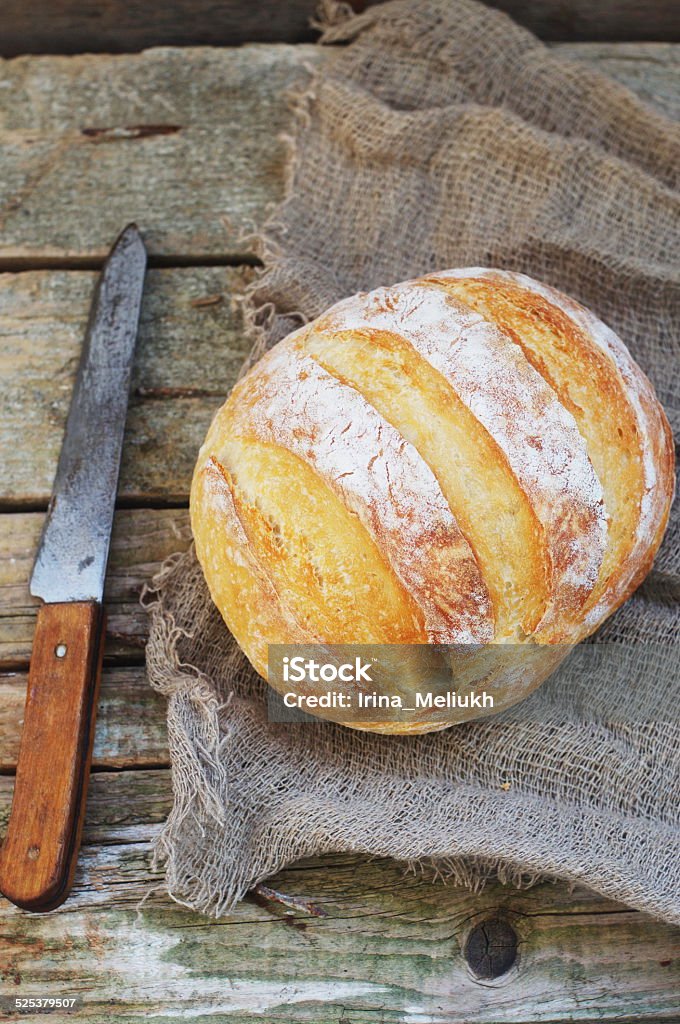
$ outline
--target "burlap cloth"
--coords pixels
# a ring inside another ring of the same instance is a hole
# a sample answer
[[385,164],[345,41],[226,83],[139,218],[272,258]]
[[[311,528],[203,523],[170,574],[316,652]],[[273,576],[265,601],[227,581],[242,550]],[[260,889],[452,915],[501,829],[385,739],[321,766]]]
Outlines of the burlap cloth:
[[[298,97],[286,200],[259,236],[264,270],[247,298],[246,312],[255,355],[342,296],[441,268],[481,264],[523,271],[568,292],[592,308],[621,335],[652,380],[676,430],[680,426],[679,293],[678,288],[680,131],[616,83],[549,50],[503,15],[469,0],[398,1],[352,18],[339,6],[325,9],[326,61]],[[169,561],[152,585],[148,670],[152,685],[167,696],[174,807],[156,843],[157,861],[165,864],[168,890],[176,900],[214,916],[224,914],[257,882],[298,857],[337,850],[389,856],[428,866],[460,883],[477,886],[492,873],[519,885],[546,876],[573,880],[671,921],[680,921],[680,741],[676,660],[672,645],[649,675],[661,712],[644,721],[627,704],[638,680],[623,672],[594,671],[592,679],[547,684],[535,694],[543,713],[462,726],[420,737],[379,737],[329,725],[274,725],[267,722],[266,685],[252,672],[213,606],[192,552]],[[678,502],[652,576],[601,632],[624,649],[647,640],[668,644],[678,634],[680,581]],[[600,708],[616,708],[609,721]]]

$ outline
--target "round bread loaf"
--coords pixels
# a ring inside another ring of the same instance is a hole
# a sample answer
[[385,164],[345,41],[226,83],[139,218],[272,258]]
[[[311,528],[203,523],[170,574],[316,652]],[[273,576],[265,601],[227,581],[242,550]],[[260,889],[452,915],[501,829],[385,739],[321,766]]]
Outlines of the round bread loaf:
[[[269,644],[361,644],[540,645],[548,655],[532,669],[497,668],[483,678],[493,684],[495,712],[521,699],[555,667],[546,646],[574,644],[589,634],[631,594],[649,570],[667,523],[674,484],[673,447],[669,425],[650,384],[619,338],[589,311],[562,294],[521,274],[469,267],[441,272],[344,300],[279,343],[238,384],[214,420],[198,458],[191,493],[191,519],[197,551],[212,597],[244,653],[266,679]],[[382,731],[428,731],[480,713],[460,710],[437,715],[425,711],[405,723],[345,722]]]

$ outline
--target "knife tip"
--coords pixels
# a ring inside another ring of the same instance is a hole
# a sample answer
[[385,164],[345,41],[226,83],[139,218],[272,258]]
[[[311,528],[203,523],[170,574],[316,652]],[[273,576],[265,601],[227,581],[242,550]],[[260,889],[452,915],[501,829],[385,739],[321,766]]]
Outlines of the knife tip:
[[121,249],[126,249],[137,245],[146,259],[146,247],[140,230],[135,222],[131,222],[125,226],[116,239],[110,251],[109,256]]
[[143,244],[142,235],[136,222],[129,222],[122,231],[119,237],[122,238],[137,238]]

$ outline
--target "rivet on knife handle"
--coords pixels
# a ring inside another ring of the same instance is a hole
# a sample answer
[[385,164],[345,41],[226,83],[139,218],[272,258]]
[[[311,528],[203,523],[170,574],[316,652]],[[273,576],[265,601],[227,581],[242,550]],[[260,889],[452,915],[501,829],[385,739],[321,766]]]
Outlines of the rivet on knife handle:
[[79,846],[89,772],[103,644],[103,589],[114,511],[132,367],[146,266],[146,249],[135,225],[130,225],[120,234],[107,259],[95,291],[50,502],[30,581],[30,593],[46,602],[38,611],[13,803],[6,837],[0,852],[0,891],[20,907],[35,911],[52,909],[65,899],[70,889]]
[[46,911],[60,904],[70,890],[77,859],[88,784],[103,647],[103,610],[97,602],[48,603],[39,609],[31,663],[12,813],[0,857],[0,889],[14,904],[25,909]]

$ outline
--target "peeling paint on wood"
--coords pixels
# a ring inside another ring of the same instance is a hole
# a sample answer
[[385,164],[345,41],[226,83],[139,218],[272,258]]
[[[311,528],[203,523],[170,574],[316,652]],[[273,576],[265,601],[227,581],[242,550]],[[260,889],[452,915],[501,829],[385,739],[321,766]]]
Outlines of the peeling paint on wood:
[[[75,987],[86,996],[80,1019],[98,1023],[107,1011],[120,1021],[152,1013],[155,1019],[197,1019],[213,1012],[231,1020],[326,1021],[342,1021],[344,1008],[359,1021],[370,1020],[379,1010],[387,1021],[500,1022],[531,1020],[614,1019],[617,1014],[649,1021],[669,1017],[675,1009],[667,971],[658,962],[678,947],[671,928],[656,925],[635,912],[612,912],[593,901],[585,913],[554,910],[538,914],[526,913],[538,898],[549,902],[553,893],[545,886],[530,897],[494,885],[478,897],[457,888],[404,876],[402,868],[388,861],[365,864],[355,857],[308,863],[280,873],[272,884],[297,898],[313,898],[326,910],[326,917],[295,916],[304,929],[288,927],[285,911],[278,916],[246,899],[230,917],[213,923],[169,902],[158,887],[161,878],[150,871],[148,844],[85,845],[72,898],[62,912],[30,918],[4,905],[0,910],[3,933],[12,944],[11,970],[21,977],[21,991]],[[512,917],[521,940],[521,960],[516,974],[484,984],[469,974],[462,947],[471,922],[499,908]]]

